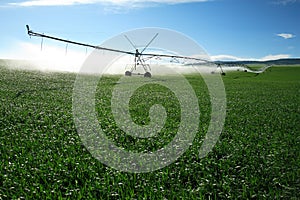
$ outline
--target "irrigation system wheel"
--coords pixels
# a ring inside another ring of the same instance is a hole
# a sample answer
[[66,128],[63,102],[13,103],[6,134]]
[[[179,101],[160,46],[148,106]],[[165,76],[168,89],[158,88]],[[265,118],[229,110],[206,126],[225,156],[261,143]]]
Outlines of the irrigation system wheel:
[[133,74],[129,71],[126,71],[125,74],[125,76],[131,76]]
[[152,76],[150,72],[146,72],[144,75],[144,77],[151,78],[151,76]]

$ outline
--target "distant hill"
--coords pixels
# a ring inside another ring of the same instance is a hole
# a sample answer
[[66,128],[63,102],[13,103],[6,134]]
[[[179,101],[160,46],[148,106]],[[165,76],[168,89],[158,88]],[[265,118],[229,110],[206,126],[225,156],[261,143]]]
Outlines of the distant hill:
[[[287,59],[270,60],[266,61],[250,61],[252,60],[246,61],[215,61],[215,63],[219,63],[220,64],[229,66],[244,65],[300,65],[300,58],[291,58]],[[15,69],[21,69],[38,70],[42,68],[36,63],[32,61],[26,60],[5,59],[0,59],[0,67],[5,67]]]
[[287,59],[270,60],[266,61],[216,61],[217,63],[231,65],[244,65],[255,64],[272,65],[300,65],[300,58],[289,58]]

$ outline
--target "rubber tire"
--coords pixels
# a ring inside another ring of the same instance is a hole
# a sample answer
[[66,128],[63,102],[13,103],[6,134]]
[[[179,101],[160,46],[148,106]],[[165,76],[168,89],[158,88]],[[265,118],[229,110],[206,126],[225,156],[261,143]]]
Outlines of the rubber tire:
[[144,75],[144,77],[151,78],[152,76],[150,72],[146,72]]
[[126,71],[125,74],[125,76],[131,76],[133,74],[129,71]]

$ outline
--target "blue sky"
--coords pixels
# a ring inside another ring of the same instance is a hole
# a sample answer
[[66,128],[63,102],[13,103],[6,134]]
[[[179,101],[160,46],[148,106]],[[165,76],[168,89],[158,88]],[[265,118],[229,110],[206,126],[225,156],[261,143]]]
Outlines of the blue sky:
[[[262,60],[282,58],[300,58],[300,0],[176,0],[167,0],[163,1],[151,0],[131,1],[123,0],[4,0],[0,1],[0,22],[1,26],[0,49],[0,58],[11,58],[30,59],[30,53],[35,54],[27,48],[36,48],[40,50],[40,39],[27,37],[24,25],[28,24],[35,31],[56,36],[97,45],[122,32],[137,28],[150,27],[168,28],[182,33],[192,38],[207,51],[213,60],[226,60],[255,59]],[[64,49],[63,45],[50,41],[45,41],[44,48],[59,48]],[[69,50],[81,52],[86,50],[78,48]]]

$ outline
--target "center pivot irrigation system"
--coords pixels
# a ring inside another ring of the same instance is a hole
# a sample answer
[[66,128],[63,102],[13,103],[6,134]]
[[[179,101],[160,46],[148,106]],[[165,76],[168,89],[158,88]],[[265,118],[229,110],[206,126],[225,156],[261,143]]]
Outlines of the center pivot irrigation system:
[[[31,37],[32,36],[51,39],[67,43],[68,44],[73,44],[86,47],[93,48],[99,50],[110,51],[134,56],[134,63],[135,64],[131,65],[130,69],[125,72],[125,76],[131,76],[136,74],[138,75],[142,75],[145,77],[151,77],[151,70],[150,65],[145,62],[155,57],[158,58],[170,58],[175,60],[176,59],[181,59],[185,61],[188,60],[194,60],[197,65],[206,64],[216,64],[221,70],[221,74],[225,76],[225,73],[222,68],[220,64],[209,61],[204,59],[185,56],[175,55],[160,54],[148,53],[144,53],[145,51],[155,39],[158,35],[158,33],[157,32],[154,36],[144,48],[140,51],[139,50],[129,38],[125,35],[124,36],[128,41],[134,48],[135,50],[134,52],[108,48],[98,46],[84,43],[77,42],[60,38],[47,35],[40,33],[35,32],[30,29],[29,25],[26,25],[28,35]],[[144,70],[144,74],[136,73],[135,72],[140,65]]]

